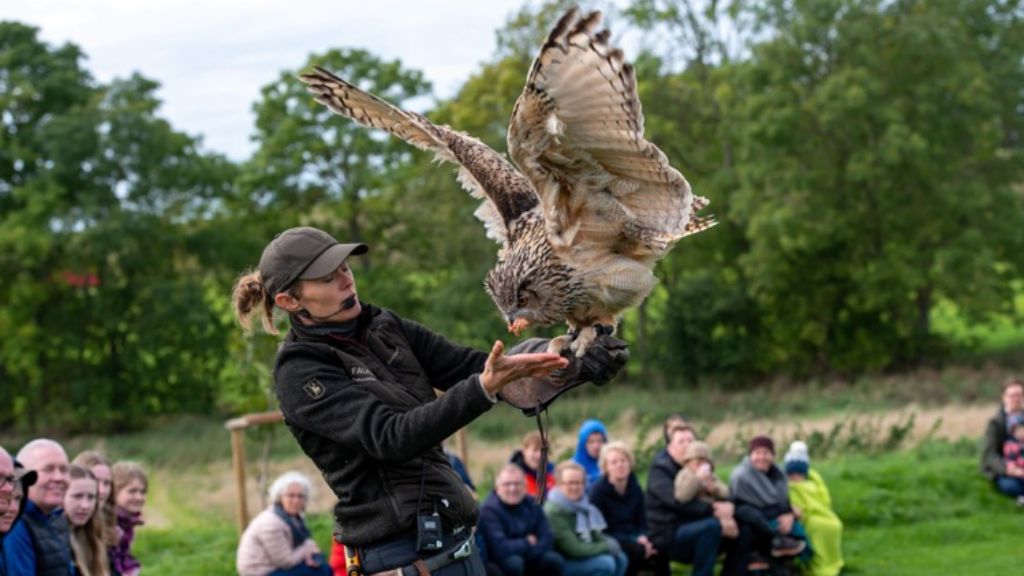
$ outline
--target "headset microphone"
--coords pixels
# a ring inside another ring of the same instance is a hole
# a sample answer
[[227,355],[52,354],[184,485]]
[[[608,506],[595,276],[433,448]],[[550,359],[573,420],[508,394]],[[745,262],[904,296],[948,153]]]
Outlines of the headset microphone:
[[344,300],[339,308],[330,314],[323,316],[314,316],[306,308],[301,308],[297,314],[303,317],[317,321],[321,321],[326,320],[340,312],[354,308],[358,302],[356,295],[352,295]]

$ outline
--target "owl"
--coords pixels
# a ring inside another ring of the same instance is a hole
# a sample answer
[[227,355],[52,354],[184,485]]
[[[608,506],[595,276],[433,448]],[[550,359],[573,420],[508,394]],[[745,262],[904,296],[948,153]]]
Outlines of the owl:
[[550,350],[559,353],[568,350],[581,357],[600,334],[613,333],[623,311],[640,304],[658,282],[652,268],[680,239],[715,225],[714,219],[696,215],[709,201],[693,194],[685,177],[670,165],[662,151],[644,138],[644,124],[633,67],[625,61],[622,51],[609,45],[609,31],[597,31],[602,18],[599,11],[584,16],[574,7],[557,22],[530,68],[524,90],[515,103],[507,136],[510,160],[477,139],[446,126],[437,126],[419,114],[402,110],[320,68],[299,76],[318,102],[364,126],[380,129],[457,166],[458,180],[473,197],[483,200],[475,214],[484,224],[489,237],[500,243],[496,265],[486,276],[484,286],[514,335],[531,326],[567,322],[567,334],[551,340]]

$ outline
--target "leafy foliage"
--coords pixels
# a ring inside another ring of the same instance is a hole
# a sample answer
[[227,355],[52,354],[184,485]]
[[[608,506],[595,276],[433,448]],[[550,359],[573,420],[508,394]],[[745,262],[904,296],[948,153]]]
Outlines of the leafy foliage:
[[[965,357],[991,333],[1007,344],[1018,343],[1022,310],[1024,74],[1024,9],[1019,1],[945,0],[938,1],[768,0],[699,3],[688,0],[635,0],[614,24],[618,35],[628,22],[643,32],[646,51],[634,55],[647,132],[710,204],[721,225],[682,243],[657,267],[661,283],[643,307],[626,315],[621,331],[635,346],[627,381],[664,390],[710,386],[741,389],[764,379],[851,377]],[[255,264],[266,241],[285,227],[311,224],[372,245],[372,253],[355,261],[361,293],[462,343],[483,347],[506,334],[480,284],[497,250],[471,215],[476,203],[455,183],[454,172],[404,144],[332,115],[309,97],[294,76],[308,66],[321,65],[401,106],[412,106],[503,151],[507,122],[538,43],[567,4],[556,0],[516,11],[498,34],[498,48],[450,100],[429,103],[430,87],[420,72],[357,49],[328,49],[270,80],[254,105],[256,153],[239,164],[204,149],[200,138],[174,129],[160,114],[159,85],[140,74],[99,84],[83,65],[84,55],[75,45],[49,46],[30,25],[0,22],[0,264],[5,274],[0,290],[0,428],[88,430],[134,428],[159,413],[262,410],[274,406],[270,386],[275,338],[242,335],[234,323],[229,288],[239,273]]]

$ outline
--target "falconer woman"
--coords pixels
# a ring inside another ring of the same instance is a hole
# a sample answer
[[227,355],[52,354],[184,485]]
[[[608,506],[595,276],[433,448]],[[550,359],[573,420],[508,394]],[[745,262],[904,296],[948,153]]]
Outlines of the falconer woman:
[[[564,389],[584,381],[603,383],[611,379],[629,357],[623,343],[607,337],[578,362],[548,352],[507,354],[499,340],[488,353],[454,344],[419,324],[360,300],[348,258],[368,251],[365,243],[342,244],[322,230],[305,227],[285,230],[265,247],[257,270],[242,276],[235,285],[234,299],[238,320],[248,330],[252,314],[260,312],[264,329],[276,334],[272,316],[276,307],[289,314],[290,329],[276,356],[273,387],[288,427],[306,454],[313,460],[338,498],[335,510],[336,538],[347,545],[349,556],[358,561],[366,574],[395,570],[414,573],[421,567],[438,576],[485,573],[473,550],[471,532],[477,518],[477,505],[451,468],[440,442],[491,408],[506,385],[547,378],[554,370],[564,370]],[[546,341],[526,341],[528,350],[546,350]]]

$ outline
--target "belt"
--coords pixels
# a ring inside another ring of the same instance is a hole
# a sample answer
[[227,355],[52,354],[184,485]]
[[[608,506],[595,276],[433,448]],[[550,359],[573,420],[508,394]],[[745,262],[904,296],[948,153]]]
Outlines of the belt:
[[[449,565],[471,557],[476,551],[473,534],[469,534],[466,539],[434,555],[424,559],[418,559],[412,563],[403,567],[365,575],[368,576],[428,576],[433,572]],[[348,546],[345,551],[348,552]]]

